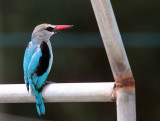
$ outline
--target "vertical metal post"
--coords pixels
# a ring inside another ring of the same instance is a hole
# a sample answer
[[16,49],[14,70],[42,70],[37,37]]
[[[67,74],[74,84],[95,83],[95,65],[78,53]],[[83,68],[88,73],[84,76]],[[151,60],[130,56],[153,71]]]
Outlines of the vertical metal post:
[[0,1],[0,31],[1,33],[3,29],[1,28],[3,28],[2,25],[2,18],[3,20],[2,15],[2,3],[1,5],[2,1]]
[[117,107],[117,120],[120,121],[136,121],[136,116],[135,97],[135,83],[130,66],[127,57],[122,41],[119,31],[110,1],[111,0],[91,0],[92,5],[97,21],[100,31],[103,41],[108,57],[112,71],[115,80],[116,88],[116,94],[115,92]]

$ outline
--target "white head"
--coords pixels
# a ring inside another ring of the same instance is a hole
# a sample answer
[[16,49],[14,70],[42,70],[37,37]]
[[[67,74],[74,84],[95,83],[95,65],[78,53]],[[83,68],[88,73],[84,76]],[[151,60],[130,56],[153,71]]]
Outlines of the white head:
[[38,39],[45,40],[49,40],[52,35],[63,29],[71,28],[73,26],[71,25],[57,25],[45,24],[41,24],[35,27],[33,32],[32,35],[32,39],[37,38]]

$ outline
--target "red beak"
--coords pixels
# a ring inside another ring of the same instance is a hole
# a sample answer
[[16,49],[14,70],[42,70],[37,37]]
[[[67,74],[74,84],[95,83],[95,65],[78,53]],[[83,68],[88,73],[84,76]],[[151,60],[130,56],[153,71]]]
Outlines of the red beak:
[[53,30],[59,30],[71,28],[73,25],[56,25],[56,28]]

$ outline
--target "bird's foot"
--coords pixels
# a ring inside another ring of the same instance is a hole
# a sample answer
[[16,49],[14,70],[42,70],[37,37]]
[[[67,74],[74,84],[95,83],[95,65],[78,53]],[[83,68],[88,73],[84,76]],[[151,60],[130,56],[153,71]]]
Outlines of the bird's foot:
[[43,86],[47,86],[45,85],[56,83],[56,82],[49,81],[45,81],[43,85]]
[[44,88],[46,86],[50,84],[57,83],[55,82],[49,81],[45,81],[41,88],[37,90],[39,91],[37,92],[41,92]]

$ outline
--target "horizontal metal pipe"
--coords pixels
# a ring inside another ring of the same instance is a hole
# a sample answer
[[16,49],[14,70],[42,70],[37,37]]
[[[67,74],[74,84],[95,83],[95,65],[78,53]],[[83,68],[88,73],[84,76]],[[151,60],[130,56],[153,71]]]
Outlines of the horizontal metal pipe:
[[[114,86],[114,82],[107,82],[103,83],[56,83],[48,85],[43,89],[42,94],[43,97],[45,102],[111,102],[112,100],[112,94]],[[1,84],[0,87],[0,103],[28,103],[35,102],[35,99],[33,94],[31,90],[31,88],[29,92],[28,93],[25,84]]]

